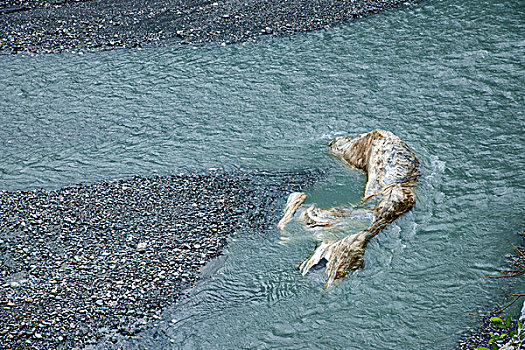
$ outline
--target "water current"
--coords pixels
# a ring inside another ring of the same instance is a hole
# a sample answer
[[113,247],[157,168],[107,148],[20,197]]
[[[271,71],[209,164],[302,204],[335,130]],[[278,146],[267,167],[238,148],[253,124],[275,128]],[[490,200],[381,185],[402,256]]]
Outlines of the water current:
[[421,159],[423,175],[416,190],[418,198],[415,208],[372,240],[365,255],[365,267],[327,291],[318,275],[302,278],[295,266],[315,248],[313,233],[294,222],[287,227],[288,244],[281,244],[278,230],[272,229],[264,235],[237,233],[225,255],[208,268],[204,279],[176,309],[166,311],[165,320],[128,344],[130,348],[235,349],[451,349],[464,331],[478,323],[469,313],[490,310],[509,292],[523,292],[524,282],[484,278],[505,266],[505,254],[513,251],[508,242],[519,243],[518,233],[523,229],[524,200],[525,10],[522,0],[429,0],[349,22],[326,30],[223,47],[216,45],[180,48],[152,47],[141,50],[5,58],[0,59],[0,189],[56,188],[74,183],[211,168],[281,171],[297,171],[316,168],[330,169],[324,182],[306,190],[310,201],[323,206],[357,203],[364,187],[364,175],[348,169],[328,154],[326,143],[336,135],[362,133],[379,127],[393,132],[405,140]]

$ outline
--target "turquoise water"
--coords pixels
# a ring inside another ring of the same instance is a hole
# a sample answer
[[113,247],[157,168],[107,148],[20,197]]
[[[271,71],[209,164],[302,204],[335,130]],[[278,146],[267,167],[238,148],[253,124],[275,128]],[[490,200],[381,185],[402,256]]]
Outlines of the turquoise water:
[[295,267],[315,246],[312,232],[293,222],[286,230],[291,242],[282,246],[277,228],[263,236],[239,233],[230,243],[229,249],[185,303],[165,313],[165,322],[130,343],[129,347],[203,349],[220,348],[361,349],[451,349],[462,331],[477,324],[470,312],[486,311],[507,292],[525,290],[523,281],[490,280],[482,276],[505,266],[505,257],[523,229],[524,200],[523,173],[524,158],[525,8],[521,1],[426,1],[340,25],[333,29],[225,47],[211,45],[194,48],[149,48],[139,51],[118,51],[79,55],[62,55],[31,57],[5,57],[0,60],[0,189],[54,188],[73,183],[125,177],[135,174],[169,174],[183,170],[214,167],[249,170],[296,171],[321,167],[332,170],[325,181],[307,190],[309,201],[325,206],[359,201],[365,182],[364,175],[350,170],[328,155],[326,143],[336,135],[366,132],[376,128],[388,129],[404,139],[421,159],[423,175],[417,187],[417,206],[371,242],[365,256],[365,267],[329,291],[323,290],[321,276],[302,277]]

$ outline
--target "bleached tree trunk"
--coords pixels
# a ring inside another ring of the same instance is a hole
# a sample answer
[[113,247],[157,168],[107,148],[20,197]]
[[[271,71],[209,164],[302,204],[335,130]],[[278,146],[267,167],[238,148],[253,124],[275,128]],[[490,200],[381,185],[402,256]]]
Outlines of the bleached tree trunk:
[[[414,154],[402,140],[390,132],[382,130],[376,130],[356,137],[338,137],[330,142],[331,152],[353,168],[363,171],[368,175],[362,203],[371,202],[377,203],[372,209],[375,214],[371,224],[367,229],[345,237],[335,242],[324,241],[300,266],[300,270],[303,275],[323,259],[327,260],[326,271],[328,278],[325,287],[329,287],[336,281],[346,276],[348,272],[363,265],[364,253],[367,243],[385,227],[404,213],[411,209],[415,203],[413,188],[415,182],[420,175],[419,162]],[[308,225],[314,227],[328,227],[338,224],[343,217],[351,216],[353,211],[342,208],[333,208],[325,210],[311,206],[302,213],[301,218]],[[295,212],[304,201],[306,197],[303,193],[294,193],[289,198],[283,219],[279,224],[279,229],[284,229],[285,224],[290,221]]]

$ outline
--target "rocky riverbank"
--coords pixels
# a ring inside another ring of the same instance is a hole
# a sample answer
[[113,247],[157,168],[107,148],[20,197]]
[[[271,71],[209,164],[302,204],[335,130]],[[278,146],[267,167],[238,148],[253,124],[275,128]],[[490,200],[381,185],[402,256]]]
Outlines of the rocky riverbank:
[[[463,336],[457,346],[457,350],[474,350],[480,347],[492,348],[488,341],[492,338],[491,334],[497,334],[508,333],[509,330],[514,330],[518,328],[517,319],[519,318],[521,322],[525,322],[525,301],[520,300],[515,302],[522,305],[520,314],[516,315],[505,309],[513,301],[514,297],[509,296],[504,300],[500,300],[494,310],[489,311],[496,313],[481,318],[478,328],[471,329]],[[508,267],[505,271],[509,271],[513,274],[523,270],[523,265],[525,262],[525,257],[522,252],[525,252],[525,246],[523,243],[525,236],[524,232],[520,232],[520,237],[522,242],[519,247],[515,247],[514,254],[506,254]],[[514,317],[508,329],[502,329],[495,323],[490,321],[490,316],[497,316],[505,319],[509,313]],[[506,337],[501,341],[504,343],[508,342],[510,338]],[[522,278],[522,275],[519,275],[511,278]],[[515,291],[515,293],[522,293],[522,291]],[[501,275],[506,275],[502,273]]]
[[50,53],[66,51],[80,52],[121,47],[131,48],[149,44],[171,43],[178,44],[191,44],[207,42],[230,43],[256,39],[262,36],[274,36],[324,28],[343,21],[394,7],[410,1],[404,0],[288,0],[284,1],[262,0],[233,0],[229,1],[205,0],[174,1],[170,0],[2,0],[0,4],[0,53],[6,54],[27,53]]
[[[501,330],[495,323],[489,321],[490,317],[484,317],[478,327],[470,330],[463,336],[457,345],[456,350],[474,350],[480,347],[486,347],[490,349],[490,345],[488,343],[491,338],[491,333],[496,334],[500,334]],[[515,329],[517,326],[516,322],[513,322],[511,328]]]
[[124,180],[66,187],[58,190],[0,191],[0,342],[4,348],[23,349],[69,349],[102,342],[116,342],[123,337],[132,336],[161,318],[162,309],[175,303],[199,276],[199,269],[221,253],[229,236],[240,230],[258,232],[278,221],[287,192],[299,190],[319,178],[319,173],[279,175],[210,173],[170,176],[140,177]]

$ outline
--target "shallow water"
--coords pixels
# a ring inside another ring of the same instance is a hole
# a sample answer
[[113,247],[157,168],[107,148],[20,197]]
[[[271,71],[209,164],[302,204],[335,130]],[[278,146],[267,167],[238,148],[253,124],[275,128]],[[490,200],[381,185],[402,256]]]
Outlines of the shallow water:
[[229,250],[182,306],[166,313],[168,322],[144,334],[129,347],[168,347],[190,349],[230,348],[401,349],[451,349],[460,336],[457,332],[477,323],[469,312],[486,311],[508,291],[523,291],[525,282],[485,279],[504,265],[504,256],[519,239],[517,233],[523,230],[524,99],[525,81],[525,9],[520,1],[426,1],[350,22],[329,30],[225,47],[214,45],[185,49],[166,48],[36,57],[5,57],[0,60],[0,189],[54,188],[73,183],[154,173],[169,174],[182,170],[215,167],[230,169],[289,171],[319,168],[331,169],[327,180],[308,190],[309,201],[324,206],[358,202],[364,186],[364,176],[348,169],[328,155],[326,143],[335,135],[366,132],[375,128],[388,129],[404,139],[419,156],[424,174],[417,188],[417,206],[371,242],[364,257],[366,266],[331,290],[322,290],[321,274],[303,278],[295,267],[316,246],[311,233],[295,222],[287,227],[288,244],[282,245],[276,228],[264,235],[240,234],[231,242]]

